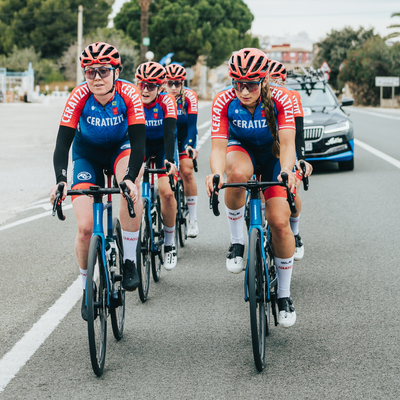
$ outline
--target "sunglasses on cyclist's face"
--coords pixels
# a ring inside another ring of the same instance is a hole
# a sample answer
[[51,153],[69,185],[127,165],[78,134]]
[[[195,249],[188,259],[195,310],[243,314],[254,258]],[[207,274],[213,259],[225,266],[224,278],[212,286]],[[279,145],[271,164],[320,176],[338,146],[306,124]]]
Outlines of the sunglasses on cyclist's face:
[[111,68],[105,67],[101,66],[103,67],[94,68],[90,68],[84,71],[85,77],[88,79],[93,80],[95,79],[97,74],[99,74],[99,77],[102,79],[107,78],[110,74],[112,70],[115,70],[115,68]]
[[159,85],[153,84],[154,83],[143,82],[139,82],[138,85],[139,90],[142,91],[144,91],[146,87],[148,91],[148,92],[152,92],[156,90]]
[[172,88],[174,85],[177,89],[178,88],[181,86],[182,82],[183,81],[175,80],[170,80],[166,82],[168,83],[167,84],[169,88]]
[[259,84],[263,81],[262,80],[258,81],[238,81],[232,80],[232,83],[236,91],[241,92],[246,88],[248,92],[255,92],[259,88]]

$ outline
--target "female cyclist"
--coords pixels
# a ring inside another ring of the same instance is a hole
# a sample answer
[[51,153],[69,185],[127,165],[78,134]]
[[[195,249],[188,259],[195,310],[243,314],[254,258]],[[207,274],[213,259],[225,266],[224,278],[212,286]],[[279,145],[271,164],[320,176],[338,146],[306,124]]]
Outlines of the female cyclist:
[[158,188],[161,201],[161,212],[163,216],[165,238],[164,247],[165,258],[164,265],[165,269],[170,270],[176,266],[177,262],[177,257],[175,239],[175,223],[177,206],[174,194],[170,187],[167,175],[175,175],[177,171],[174,158],[175,146],[175,132],[177,116],[177,108],[175,98],[171,95],[164,93],[160,93],[162,84],[165,82],[166,72],[163,66],[156,62],[147,62],[138,66],[136,73],[136,77],[139,90],[143,101],[146,121],[146,151],[145,156],[147,160],[150,157],[156,157],[156,168],[166,168],[166,164],[170,164],[171,169],[168,173],[158,175]]
[[[294,260],[301,260],[304,255],[304,246],[301,238],[299,234],[299,223],[302,204],[299,194],[299,190],[301,181],[301,171],[300,161],[304,161],[306,168],[305,177],[310,176],[313,169],[312,165],[305,161],[305,147],[303,123],[303,119],[304,115],[299,92],[293,89],[288,88],[292,96],[296,128],[296,137],[295,137],[297,161],[296,166],[296,184],[297,190],[295,198],[295,202],[297,213],[291,214],[290,223],[295,239],[295,251]],[[277,61],[271,60],[268,72],[268,79],[270,83],[284,86],[287,78],[287,72],[285,66],[281,63]],[[272,90],[279,91],[279,87],[276,87]]]
[[[65,182],[63,200],[67,193],[67,171],[69,150],[72,143],[72,189],[83,189],[95,185],[104,186],[103,168],[112,170],[118,182],[124,180],[130,190],[130,196],[135,204],[136,218],[130,219],[125,201],[120,206],[120,218],[123,231],[124,251],[123,276],[122,285],[126,290],[133,291],[139,284],[139,277],[135,266],[136,250],[142,211],[142,203],[138,186],[140,179],[139,173],[144,156],[145,142],[145,118],[142,101],[138,89],[132,83],[118,79],[122,67],[119,52],[114,46],[99,41],[86,47],[81,53],[80,62],[86,81],[75,88],[69,97],[62,116],[57,138],[53,159],[57,185],[51,189],[51,202],[54,201],[58,183]],[[82,286],[85,292],[86,283],[88,252],[92,230],[92,200],[87,196],[72,196],[72,202],[78,225],[78,232],[75,242],[75,250],[82,278]],[[86,320],[87,312],[83,298],[81,312],[82,318]]]
[[184,87],[184,82],[186,78],[186,70],[178,64],[170,64],[166,69],[166,92],[176,97],[178,118],[177,121],[177,128],[178,150],[179,154],[186,152],[186,155],[179,155],[180,174],[183,180],[185,195],[187,200],[189,215],[189,222],[187,234],[190,237],[195,238],[198,234],[197,213],[196,215],[197,201],[197,186],[193,172],[193,163],[189,156],[189,151],[192,150],[193,154],[193,159],[197,159],[198,151],[196,150],[197,134],[198,101],[196,93],[192,90]]
[[[212,174],[207,176],[206,181],[207,190],[209,197],[213,189],[213,176],[218,173],[221,178],[220,187],[223,183],[223,172],[227,177],[227,182],[242,182],[251,179],[256,167],[265,181],[281,181],[281,172],[287,172],[289,186],[293,192],[295,187],[295,176],[292,171],[295,163],[295,125],[291,95],[284,88],[280,96],[272,97],[269,85],[265,80],[268,68],[268,58],[261,50],[253,48],[245,48],[233,54],[229,62],[229,74],[232,78],[233,87],[218,93],[213,102],[212,121],[212,148],[210,160]],[[295,248],[294,237],[289,225],[290,209],[286,199],[286,190],[282,187],[272,187],[264,191],[266,202],[266,218],[271,228],[273,245],[275,256],[275,263],[278,269],[278,291],[279,323],[286,328],[295,324],[296,315],[290,295],[290,286]],[[229,272],[238,273],[243,270],[244,237],[243,232],[243,224],[246,193],[242,189],[228,188],[224,191],[231,236],[231,243],[226,261],[226,266]]]

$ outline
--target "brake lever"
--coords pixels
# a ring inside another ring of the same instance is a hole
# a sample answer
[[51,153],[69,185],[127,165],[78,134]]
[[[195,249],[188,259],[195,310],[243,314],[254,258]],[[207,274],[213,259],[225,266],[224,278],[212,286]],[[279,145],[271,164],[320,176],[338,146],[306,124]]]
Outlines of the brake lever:
[[[168,175],[169,181],[170,186],[172,191],[175,192],[175,190],[174,177],[172,175]],[[166,165],[166,169],[168,173],[171,169],[171,165],[169,162]]]
[[309,178],[305,176],[306,172],[306,168],[305,163],[302,159],[300,162],[300,164],[303,176],[303,186],[305,191],[307,191],[309,188]]
[[62,181],[58,186],[55,199],[53,203],[52,217],[53,215],[54,217],[57,211],[57,217],[63,222],[66,218],[63,213],[62,208],[62,200],[63,192],[65,184]]
[[129,195],[130,191],[130,189],[129,189],[124,181],[121,181],[119,184],[120,189],[121,189],[124,196],[127,202],[128,209],[129,215],[131,218],[135,218],[136,216],[134,209],[134,205],[132,200]]
[[286,172],[282,172],[281,174],[282,180],[284,183],[286,188],[287,196],[287,201],[289,204],[290,209],[292,214],[295,214],[297,211],[294,200],[294,197],[290,190],[290,189],[288,186],[288,175]]
[[210,209],[212,209],[215,216],[219,216],[220,214],[218,207],[219,202],[218,197],[219,190],[218,186],[219,184],[220,178],[218,174],[215,174],[213,178],[213,190],[210,197]]

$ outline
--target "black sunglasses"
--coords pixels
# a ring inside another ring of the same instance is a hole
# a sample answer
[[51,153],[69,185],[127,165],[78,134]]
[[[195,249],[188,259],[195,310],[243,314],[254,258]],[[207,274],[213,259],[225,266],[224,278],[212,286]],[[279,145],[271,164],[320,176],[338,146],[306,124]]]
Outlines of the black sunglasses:
[[93,80],[95,79],[97,74],[99,74],[99,76],[102,80],[103,79],[109,76],[112,70],[115,70],[115,68],[101,67],[97,67],[99,68],[90,68],[84,71],[84,74],[87,79]]
[[143,90],[147,87],[148,92],[152,92],[156,90],[160,85],[155,84],[146,82],[138,82],[138,87],[140,91],[145,91]]
[[171,88],[174,86],[177,88],[178,88],[182,85],[182,81],[176,80],[168,80],[167,83],[168,87]]

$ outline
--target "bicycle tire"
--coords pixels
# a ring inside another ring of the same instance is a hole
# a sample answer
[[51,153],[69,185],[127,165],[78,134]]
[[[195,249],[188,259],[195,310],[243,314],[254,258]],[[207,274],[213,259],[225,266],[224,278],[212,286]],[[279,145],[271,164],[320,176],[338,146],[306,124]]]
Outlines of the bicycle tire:
[[137,269],[140,280],[140,284],[138,288],[139,295],[140,299],[143,303],[146,302],[148,296],[150,279],[150,228],[151,230],[148,211],[148,204],[147,199],[143,199],[143,211],[140,229],[139,232],[139,239],[137,247]]
[[262,256],[260,234],[258,229],[252,229],[250,236],[249,247],[249,262],[248,277],[249,299],[250,319],[252,343],[254,359],[257,370],[261,372],[264,368],[265,364],[265,349],[266,327],[266,292],[265,287],[266,283],[265,276],[265,270],[263,266],[263,260]]
[[121,226],[119,219],[115,217],[113,220],[113,236],[116,246],[116,271],[112,273],[112,279],[114,283],[114,290],[113,297],[115,296],[119,306],[110,308],[111,322],[113,333],[116,340],[121,340],[123,336],[125,309],[125,291],[122,286],[122,276],[123,254],[123,243]]
[[[265,228],[264,239],[264,249],[267,260],[267,264],[269,277],[270,287],[270,309],[274,318],[274,325],[277,326],[278,324],[277,287],[277,280],[275,279],[277,274],[277,270],[274,261],[274,257],[271,244],[272,240],[271,232],[267,224]],[[274,282],[271,286],[271,282]]]
[[103,259],[102,238],[97,235],[92,237],[89,248],[88,259],[87,282],[86,288],[87,294],[87,319],[89,346],[91,361],[93,370],[97,376],[101,376],[103,372],[106,354],[107,332],[107,313],[106,306],[107,286],[103,263]]
[[157,248],[157,254],[155,250],[151,252],[151,258],[152,274],[154,282],[158,282],[161,276],[161,267],[163,263],[163,249],[164,245],[159,243],[164,237],[163,224],[161,216],[161,203],[159,195],[157,195],[156,202],[156,228],[159,235],[158,237],[158,241],[156,242],[154,237],[153,241]]
[[185,242],[187,238],[187,224],[188,210],[187,201],[184,192],[184,186],[182,182],[180,182],[178,190],[178,201],[179,201],[178,205],[177,222],[179,221],[179,225],[177,224],[176,229],[178,229],[178,236],[180,248],[185,246]]

